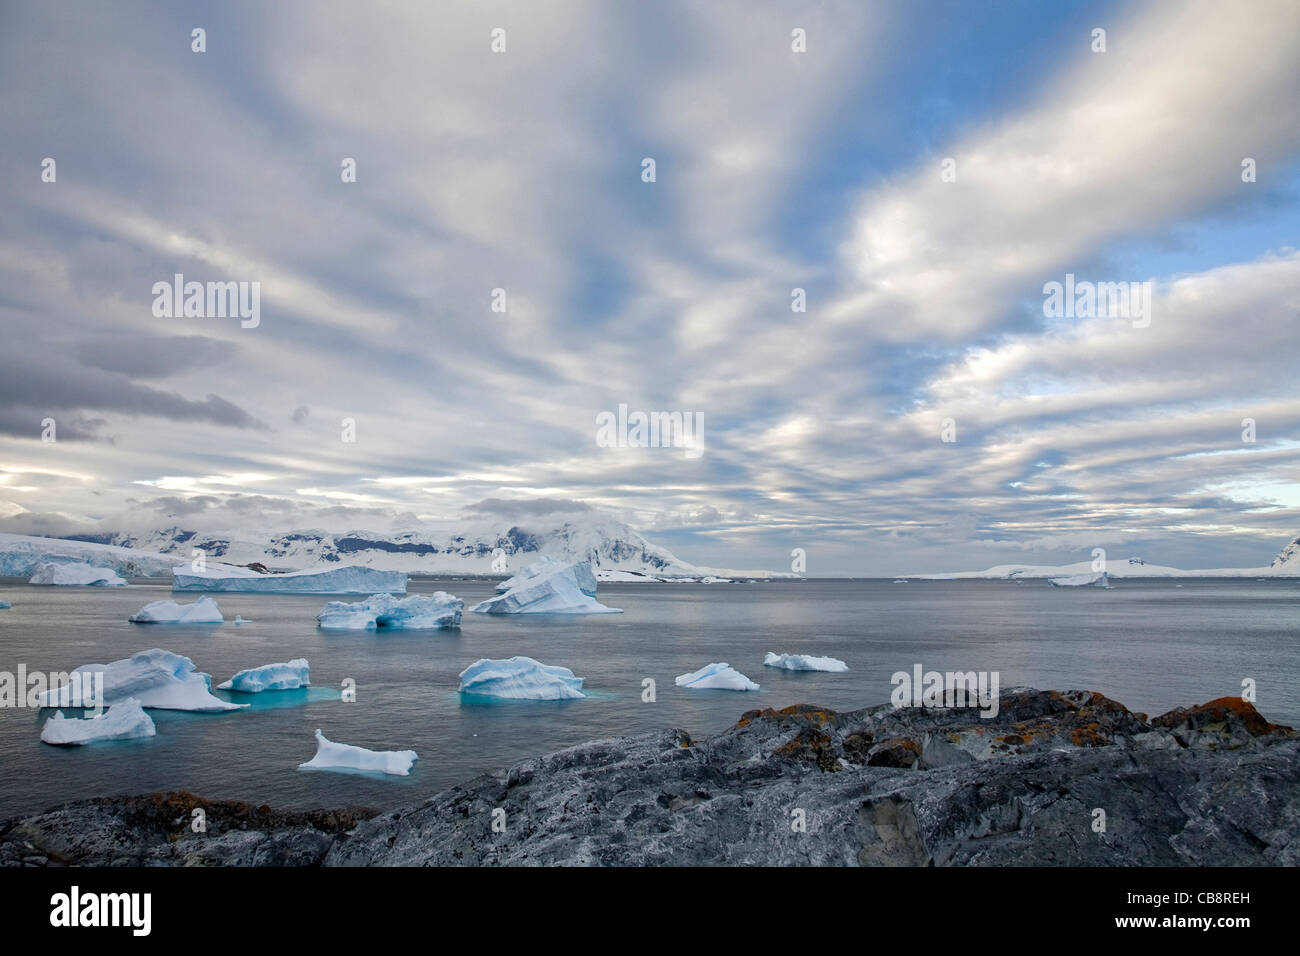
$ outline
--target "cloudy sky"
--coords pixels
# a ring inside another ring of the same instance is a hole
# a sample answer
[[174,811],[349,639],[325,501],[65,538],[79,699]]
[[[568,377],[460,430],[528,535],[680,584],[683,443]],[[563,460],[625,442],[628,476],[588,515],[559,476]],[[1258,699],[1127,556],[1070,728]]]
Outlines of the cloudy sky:
[[[802,546],[810,574],[867,574],[1085,560],[1094,546],[1182,567],[1265,565],[1300,523],[1300,3],[843,2],[54,4],[6,0],[0,21],[0,528],[53,531],[133,510],[251,513],[264,528],[409,526],[455,518],[482,501],[547,497],[609,510],[696,563],[783,569]],[[152,286],[178,273],[193,281],[258,281],[261,320],[156,317]],[[702,415],[703,449],[600,447],[595,418],[619,407]],[[1043,286],[1071,274],[1081,282],[1151,282],[1150,322],[1110,314],[1046,316]],[[805,289],[806,312],[792,311],[793,289]],[[505,290],[507,312],[493,312],[493,289]]]

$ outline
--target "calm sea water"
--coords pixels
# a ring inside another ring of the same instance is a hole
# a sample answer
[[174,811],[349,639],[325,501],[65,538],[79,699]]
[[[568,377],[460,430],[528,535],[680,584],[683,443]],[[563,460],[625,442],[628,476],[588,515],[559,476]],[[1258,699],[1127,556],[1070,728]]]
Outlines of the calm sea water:
[[[320,632],[314,618],[327,599],[317,596],[217,594],[228,622],[238,613],[253,623],[215,627],[140,626],[125,619],[144,604],[170,595],[167,582],[140,582],[121,589],[35,587],[0,579],[0,596],[15,606],[0,612],[0,670],[61,671],[158,646],[190,657],[218,683],[242,668],[306,656],[317,694],[260,695],[258,709],[219,716],[153,711],[158,733],[153,739],[59,749],[38,742],[45,712],[0,708],[0,818],[90,796],[174,789],[289,808],[363,804],[383,808],[416,803],[443,788],[524,758],[599,737],[679,726],[697,735],[722,730],[748,708],[809,702],[846,710],[888,701],[891,673],[921,664],[927,669],[998,671],[1003,685],[1094,689],[1148,714],[1240,692],[1243,677],[1257,681],[1259,710],[1270,719],[1300,727],[1300,582],[1125,580],[1112,590],[1051,588],[1041,582],[812,581],[746,585],[601,585],[600,600],[627,613],[576,619],[466,615],[461,631],[388,633]],[[594,695],[584,701],[471,704],[456,694],[458,672],[477,659],[518,654],[573,668]],[[378,749],[415,749],[420,757],[409,779],[297,771],[313,754],[316,727],[332,740]],[[714,661],[726,661],[762,685],[758,693],[678,690],[672,679]],[[848,662],[847,674],[791,673],[762,666],[766,651],[830,655]],[[449,589],[471,605],[492,593],[490,583],[414,581],[412,593]],[[328,693],[348,677],[357,682],[358,702],[347,704]],[[657,702],[642,703],[642,681],[649,676],[657,683]]]

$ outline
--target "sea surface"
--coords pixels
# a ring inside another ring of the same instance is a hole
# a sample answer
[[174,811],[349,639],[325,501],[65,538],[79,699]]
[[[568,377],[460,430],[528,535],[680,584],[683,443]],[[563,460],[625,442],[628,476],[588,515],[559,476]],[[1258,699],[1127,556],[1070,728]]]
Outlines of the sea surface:
[[[1096,690],[1150,715],[1240,692],[1245,677],[1256,681],[1258,709],[1272,721],[1300,727],[1300,581],[1122,579],[1112,590],[1051,588],[1044,582],[847,580],[713,585],[601,584],[598,599],[626,613],[573,618],[466,614],[460,630],[413,632],[325,632],[314,623],[325,596],[215,594],[228,623],[220,626],[135,625],[126,618],[148,602],[171,596],[168,581],[139,581],[117,589],[40,587],[0,578],[0,597],[14,606],[0,612],[0,671],[64,671],[158,646],[188,656],[217,683],[248,667],[306,656],[314,691],[224,696],[257,702],[252,710],[216,715],[154,711],[155,738],[60,749],[39,742],[40,725],[50,711],[0,707],[0,819],[87,797],[181,789],[211,798],[239,799],[286,809],[354,805],[388,808],[421,802],[441,789],[532,756],[602,737],[678,726],[697,736],[726,729],[747,709],[810,702],[844,711],[889,701],[892,673],[914,669],[996,671],[1002,686]],[[569,667],[585,679],[590,698],[575,701],[475,703],[457,694],[458,673],[475,660],[517,655]],[[314,754],[317,727],[331,740],[376,749],[414,749],[420,755],[409,778],[298,771]],[[673,684],[676,676],[724,660],[761,685],[759,692],[682,690]],[[848,673],[792,673],[763,666],[767,651],[833,656],[848,662]],[[491,582],[415,579],[412,594],[448,589],[471,605],[493,594]],[[348,677],[356,682],[357,702],[345,704],[337,691]],[[655,702],[643,702],[643,680],[655,680]]]

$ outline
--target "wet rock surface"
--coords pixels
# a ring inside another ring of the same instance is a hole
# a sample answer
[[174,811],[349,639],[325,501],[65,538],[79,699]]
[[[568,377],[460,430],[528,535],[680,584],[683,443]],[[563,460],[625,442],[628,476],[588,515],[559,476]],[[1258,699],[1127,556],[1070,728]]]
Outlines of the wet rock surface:
[[840,713],[812,705],[749,711],[731,729],[700,740],[679,729],[600,740],[529,760],[444,791],[420,806],[379,814],[355,810],[288,814],[239,804],[195,802],[208,808],[208,834],[190,833],[188,794],[85,801],[0,826],[0,862],[13,865],[86,864],[215,865],[1300,865],[1300,734],[1266,721],[1251,705],[1231,697],[1149,719],[1097,693],[1016,689],[1003,692],[996,717],[985,719],[975,709],[876,708]]

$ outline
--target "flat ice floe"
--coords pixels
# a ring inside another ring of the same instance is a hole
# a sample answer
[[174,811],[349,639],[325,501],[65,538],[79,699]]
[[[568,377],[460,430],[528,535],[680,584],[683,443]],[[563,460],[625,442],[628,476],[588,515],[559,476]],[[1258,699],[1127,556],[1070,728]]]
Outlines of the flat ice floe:
[[821,657],[799,654],[778,654],[770,652],[765,655],[764,666],[800,671],[843,672],[848,670],[847,664],[841,660],[830,657]]
[[567,565],[548,556],[524,569],[504,585],[513,583],[503,595],[480,603],[473,608],[473,612],[496,614],[519,613],[579,614],[622,613],[621,609],[608,608],[595,600],[596,580],[589,564],[585,561]]
[[407,584],[406,572],[383,571],[361,566],[313,569],[282,573],[263,573],[230,565],[208,564],[204,571],[196,571],[190,565],[172,569],[174,591],[203,591],[287,593],[348,594],[405,593]]
[[332,770],[376,772],[392,775],[408,776],[418,755],[414,750],[396,751],[374,751],[359,747],[329,741],[318,728],[315,732],[317,751],[312,760],[298,766],[303,770]]
[[[80,681],[85,686],[84,674],[91,675],[92,687],[95,675],[102,674],[102,702],[110,707],[133,697],[145,708],[208,712],[221,712],[243,709],[249,705],[230,703],[212,695],[209,675],[196,671],[193,661],[186,657],[156,648],[107,664],[89,664],[76,668],[70,675],[73,683]],[[53,688],[40,695],[41,707],[67,706],[68,692],[60,693],[60,688]]]
[[709,664],[694,672],[676,677],[675,682],[677,686],[692,689],[718,689],[738,691],[759,691],[759,685],[737,671],[728,664],[724,662]]
[[157,734],[153,720],[143,709],[138,699],[130,697],[111,706],[101,716],[82,719],[65,717],[61,709],[48,719],[42,728],[40,739],[48,745],[83,745],[97,742],[151,737]]
[[1049,579],[1049,585],[1056,587],[1080,587],[1089,586],[1103,588],[1111,588],[1106,571],[1099,573],[1089,573],[1062,577]]
[[299,658],[287,662],[275,663],[239,671],[230,679],[218,685],[218,689],[247,693],[295,689],[310,686],[309,673],[309,662],[305,659]]
[[33,574],[28,583],[32,585],[77,586],[124,586],[128,583],[111,570],[76,562],[46,562],[36,566]]
[[191,604],[182,604],[170,599],[151,602],[128,618],[129,622],[138,623],[191,624],[221,624],[224,620],[216,601],[204,595]]
[[456,628],[460,626],[464,602],[447,592],[438,591],[431,595],[413,595],[400,599],[386,593],[376,594],[364,601],[351,603],[338,601],[329,602],[317,617],[318,626],[327,629],[429,629]]
[[547,665],[525,656],[516,656],[505,660],[480,659],[460,673],[459,692],[467,694],[504,699],[547,700],[578,699],[587,696],[581,691],[583,679],[575,676],[569,668]]

